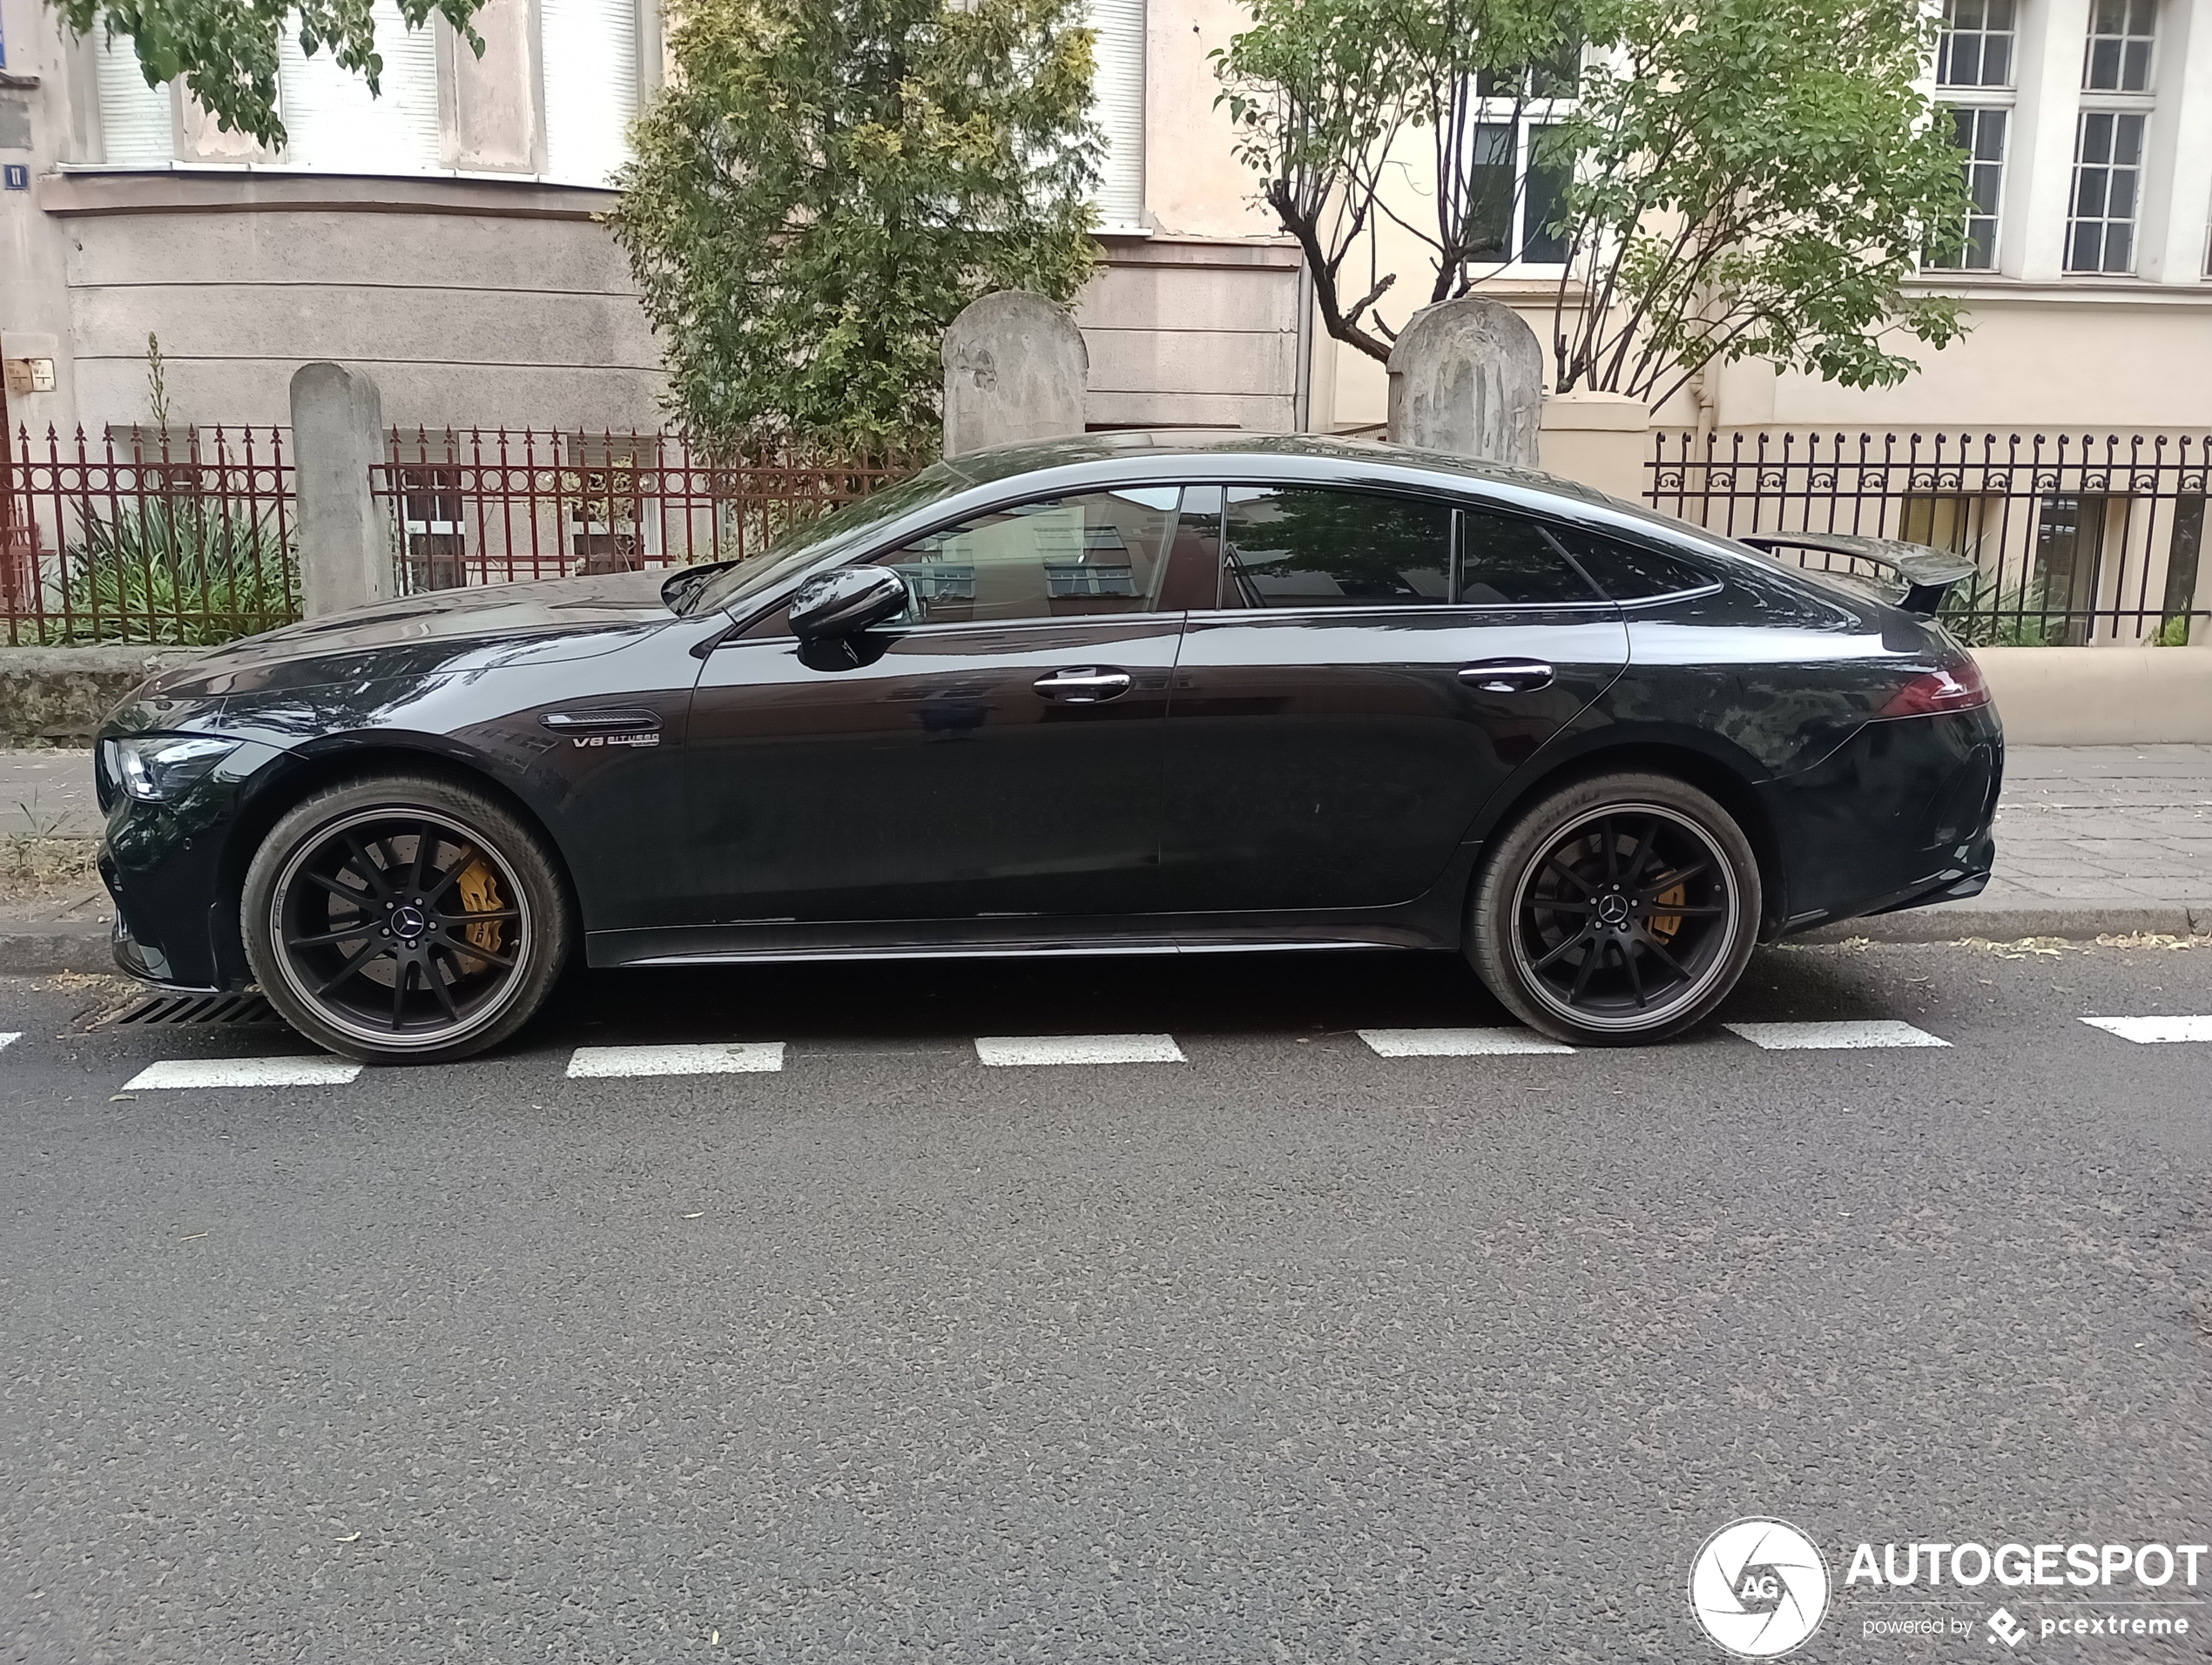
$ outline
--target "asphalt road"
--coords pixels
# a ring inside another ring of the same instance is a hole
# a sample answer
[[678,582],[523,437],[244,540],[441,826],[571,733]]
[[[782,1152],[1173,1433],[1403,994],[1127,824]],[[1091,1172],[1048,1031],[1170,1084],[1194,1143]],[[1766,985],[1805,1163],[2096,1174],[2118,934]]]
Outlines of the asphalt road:
[[[584,979],[516,1049],[489,1060],[307,1089],[125,1089],[153,1061],[302,1053],[282,1029],[83,1030],[113,988],[0,983],[0,1659],[17,1661],[1718,1661],[1690,1619],[1684,1584],[1701,1541],[1737,1515],[1782,1516],[1823,1546],[1838,1589],[1803,1659],[2202,1659],[2212,1648],[2212,1585],[2090,1593],[2193,1618],[2187,1641],[2042,1640],[2038,1617],[2084,1611],[2075,1589],[1913,1591],[1973,1631],[1941,1641],[1867,1640],[1884,1594],[1841,1582],[1858,1541],[2212,1540],[2212,1043],[2134,1044],[2082,1017],[2212,1014],[2212,950],[2090,949],[2010,959],[1968,947],[1768,951],[1723,1016],[1730,1021],[1901,1019],[1947,1047],[1768,1052],[1722,1028],[1656,1052],[1382,1058],[1356,1029],[1504,1022],[1454,961],[1353,955],[826,969]],[[780,1073],[570,1080],[576,1045],[782,1040]],[[974,1036],[1168,1032],[1183,1062],[987,1068]],[[2001,1598],[2032,1631],[2010,1652],[1980,1628]]]

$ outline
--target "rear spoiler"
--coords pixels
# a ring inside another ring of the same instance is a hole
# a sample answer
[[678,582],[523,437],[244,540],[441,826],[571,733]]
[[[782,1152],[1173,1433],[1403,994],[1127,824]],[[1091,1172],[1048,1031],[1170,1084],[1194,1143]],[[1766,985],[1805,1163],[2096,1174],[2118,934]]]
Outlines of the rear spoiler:
[[1893,570],[1904,582],[1904,593],[1896,604],[1909,612],[1932,617],[1947,590],[1976,576],[1979,570],[1973,560],[1914,543],[1835,533],[1778,532],[1737,535],[1737,541],[1767,552],[1783,549],[1800,549],[1846,556]]

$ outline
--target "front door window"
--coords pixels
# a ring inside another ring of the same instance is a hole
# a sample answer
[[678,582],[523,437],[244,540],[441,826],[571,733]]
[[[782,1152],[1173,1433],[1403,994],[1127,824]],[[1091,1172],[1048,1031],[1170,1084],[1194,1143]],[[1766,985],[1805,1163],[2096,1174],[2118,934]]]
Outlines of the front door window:
[[920,624],[1007,622],[1135,614],[1156,610],[1173,543],[1180,489],[1170,487],[1128,489],[1040,501],[999,509],[916,541],[885,559],[907,579],[915,598],[907,623]]

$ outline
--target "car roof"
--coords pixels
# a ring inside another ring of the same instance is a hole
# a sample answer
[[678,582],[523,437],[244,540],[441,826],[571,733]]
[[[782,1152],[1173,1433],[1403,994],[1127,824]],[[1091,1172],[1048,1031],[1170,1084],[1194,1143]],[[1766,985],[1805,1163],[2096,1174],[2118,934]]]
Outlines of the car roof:
[[1217,465],[1240,459],[1298,459],[1344,465],[1354,470],[1391,465],[1473,481],[1548,491],[1587,502],[1618,502],[1587,486],[1529,468],[1363,439],[1303,434],[1271,434],[1202,429],[1099,431],[995,447],[946,459],[942,467],[973,486],[1059,467],[1130,461],[1169,465],[1185,460]]

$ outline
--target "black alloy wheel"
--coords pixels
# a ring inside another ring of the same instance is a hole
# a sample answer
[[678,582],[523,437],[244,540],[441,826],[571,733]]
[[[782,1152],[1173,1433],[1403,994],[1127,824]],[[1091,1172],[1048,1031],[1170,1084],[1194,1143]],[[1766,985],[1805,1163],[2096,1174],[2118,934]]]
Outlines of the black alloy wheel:
[[1538,805],[1502,836],[1477,888],[1470,934],[1471,956],[1487,985],[1525,1021],[1545,1033],[1580,1044],[1630,1044],[1678,1034],[1708,1015],[1738,981],[1754,943],[1762,899],[1757,862],[1740,828],[1710,797],[1679,781],[1659,776],[1615,775],[1578,783]]
[[541,845],[502,806],[459,784],[424,777],[363,782],[319,794],[283,818],[255,856],[246,886],[244,921],[247,954],[264,991],[286,1018],[323,1047],[368,1061],[423,1061],[462,1056],[489,1046],[528,1020],[556,979],[570,939],[565,893]]

